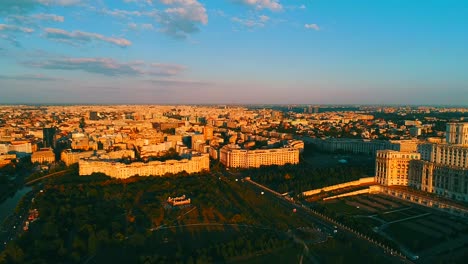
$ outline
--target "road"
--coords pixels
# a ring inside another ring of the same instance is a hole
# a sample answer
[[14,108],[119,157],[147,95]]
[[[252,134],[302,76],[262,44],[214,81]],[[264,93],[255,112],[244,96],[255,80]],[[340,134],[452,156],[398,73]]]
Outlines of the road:
[[46,175],[36,179],[26,182],[25,185],[29,185],[42,180],[47,178],[63,174],[67,172],[73,171],[70,168],[70,170],[66,170],[60,171]]
[[32,199],[36,196],[37,192],[33,190],[26,194],[23,198],[25,202],[20,205],[19,210],[15,210],[12,215],[11,215],[1,224],[0,229],[0,251],[3,251],[8,241],[14,240],[23,232],[23,226],[29,215],[29,209],[31,209]]

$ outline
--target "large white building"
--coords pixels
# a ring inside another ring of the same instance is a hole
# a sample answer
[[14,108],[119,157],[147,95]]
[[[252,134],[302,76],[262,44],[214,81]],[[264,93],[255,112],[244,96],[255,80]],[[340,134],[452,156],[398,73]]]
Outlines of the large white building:
[[468,122],[463,122],[465,123],[448,123],[446,127],[446,142],[450,144],[453,144],[468,145]]
[[378,150],[392,150],[408,152],[415,152],[417,148],[419,142],[414,140],[391,140],[393,141],[379,140],[355,139],[346,139],[332,138],[330,139],[310,139],[310,141],[320,149],[325,151],[334,152],[339,152],[339,151],[351,153],[362,154],[375,155]]
[[393,155],[391,151],[386,151],[378,152],[376,164],[376,181],[384,185],[406,185],[424,191],[437,194],[455,200],[468,201],[468,146],[463,144],[463,140],[466,134],[465,123],[449,123],[447,126],[447,143],[429,143],[418,145],[418,151],[420,154],[420,159],[403,160],[400,158],[406,154],[399,152]]
[[221,148],[219,153],[220,161],[223,164],[227,167],[242,168],[257,168],[263,165],[265,166],[274,165],[297,164],[299,163],[299,149],[291,147],[272,149],[267,149],[251,150],[241,149],[238,145],[234,145],[230,144],[232,145],[227,145]]
[[136,162],[128,164],[117,162],[99,160],[87,159],[79,161],[79,175],[90,175],[93,173],[103,173],[111,177],[123,179],[137,175],[142,176],[160,176],[169,173],[176,174],[184,171],[188,173],[196,173],[204,171],[209,171],[209,154],[201,154],[199,155],[194,155],[189,159],[184,159],[179,161],[175,160],[170,160],[163,162],[157,161],[153,161],[146,163],[140,162]]
[[436,144],[426,143],[428,144],[423,144],[418,147],[418,152],[421,153],[421,159],[427,161],[439,164],[450,166],[460,167],[464,168],[468,168],[468,146],[457,145],[445,144]]
[[375,180],[380,184],[388,186],[389,185],[408,185],[408,178],[410,163],[410,161],[415,160],[419,160],[421,156],[419,153],[413,152],[402,152],[390,150],[378,150],[376,157],[376,173]]

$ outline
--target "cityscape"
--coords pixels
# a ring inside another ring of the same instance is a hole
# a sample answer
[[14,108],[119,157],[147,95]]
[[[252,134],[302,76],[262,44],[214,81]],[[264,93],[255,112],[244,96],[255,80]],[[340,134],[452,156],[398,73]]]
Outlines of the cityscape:
[[7,263],[140,263],[144,264],[261,263],[421,263],[465,263],[468,256],[468,81],[466,71],[468,36],[466,29],[468,4],[463,1],[439,1],[219,0],[0,0],[0,211],[0,264]]

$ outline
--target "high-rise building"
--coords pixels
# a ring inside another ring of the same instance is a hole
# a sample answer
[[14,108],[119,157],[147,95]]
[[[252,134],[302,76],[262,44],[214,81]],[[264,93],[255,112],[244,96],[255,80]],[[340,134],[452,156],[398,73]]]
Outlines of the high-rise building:
[[468,122],[463,122],[465,123],[448,123],[446,127],[446,142],[450,144],[453,144],[468,145]]
[[55,140],[56,128],[52,127],[47,127],[49,128],[44,127],[43,130],[43,147],[46,148],[54,148],[55,146]]
[[204,139],[207,140],[209,140],[213,139],[214,128],[211,126],[205,126],[203,131],[204,135]]
[[90,111],[89,114],[89,119],[92,120],[99,120],[99,113],[95,111]]

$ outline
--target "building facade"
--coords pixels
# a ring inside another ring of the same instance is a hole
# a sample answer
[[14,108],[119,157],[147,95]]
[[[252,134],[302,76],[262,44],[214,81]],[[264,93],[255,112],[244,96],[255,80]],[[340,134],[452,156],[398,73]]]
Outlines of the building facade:
[[[451,199],[464,201],[468,201],[468,146],[464,144],[467,133],[468,123],[448,123],[446,138],[448,143],[426,143],[418,146],[419,158],[401,161],[399,165],[390,160],[395,159],[400,160],[397,156],[393,157],[390,151],[378,152],[376,164],[376,181],[384,185],[406,185],[419,190],[436,194]],[[396,181],[389,181],[394,175],[396,175]],[[406,173],[407,181],[403,180]],[[405,154],[399,153],[400,156]]]
[[447,165],[439,164],[432,162],[421,160],[412,162],[411,161],[409,175],[409,186],[420,190],[437,194],[455,200],[468,201],[468,168],[464,168]]
[[376,174],[375,179],[377,183],[387,186],[392,185],[408,185],[408,178],[410,163],[410,161],[415,160],[419,160],[421,156],[419,153],[413,152],[402,152],[390,150],[378,150],[376,157]]
[[418,150],[421,154],[421,159],[427,161],[433,162],[433,163],[464,168],[468,168],[468,146],[459,145],[443,144],[429,144],[423,144],[418,147]]
[[38,151],[32,153],[31,158],[31,162],[34,163],[41,163],[39,164],[46,163],[51,163],[55,162],[55,156],[54,152],[50,149],[46,149]]
[[137,175],[142,176],[160,176],[169,173],[176,174],[184,171],[188,173],[196,173],[204,171],[209,171],[209,154],[192,155],[191,159],[185,159],[178,161],[174,160],[170,160],[163,162],[157,161],[153,161],[146,163],[140,162],[136,162],[128,164],[117,162],[98,160],[88,159],[79,161],[79,175],[90,175],[93,173],[103,173],[111,177],[123,179]]
[[219,155],[221,163],[227,167],[242,168],[257,168],[261,166],[279,165],[292,164],[299,164],[299,149],[293,148],[291,147],[274,149],[270,149],[248,150],[242,149],[237,145],[226,145],[220,149]]
[[61,154],[61,160],[68,166],[72,165],[73,164],[78,163],[80,159],[87,158],[92,156],[96,153],[94,151],[78,152],[73,152],[70,150],[64,150]]
[[468,122],[463,122],[465,123],[448,123],[446,127],[446,142],[450,144],[453,144],[468,145]]
[[311,139],[311,142],[319,148],[319,149],[330,152],[343,152],[359,154],[375,155],[378,150],[392,150],[408,152],[415,152],[417,149],[418,141],[410,140],[401,140],[395,141],[377,140],[355,139],[341,139],[333,138],[331,139]]
[[44,127],[43,130],[43,147],[46,148],[53,148],[55,144],[54,145],[55,141],[56,128],[52,127],[47,127],[49,128]]

